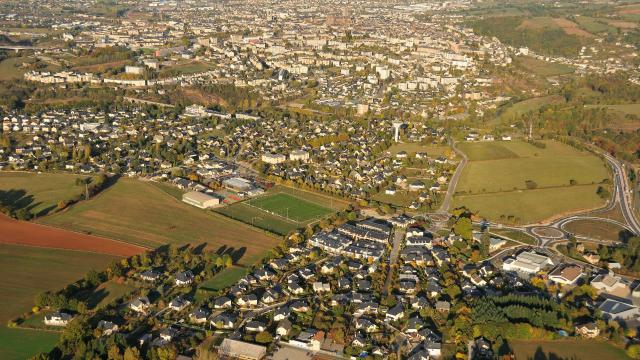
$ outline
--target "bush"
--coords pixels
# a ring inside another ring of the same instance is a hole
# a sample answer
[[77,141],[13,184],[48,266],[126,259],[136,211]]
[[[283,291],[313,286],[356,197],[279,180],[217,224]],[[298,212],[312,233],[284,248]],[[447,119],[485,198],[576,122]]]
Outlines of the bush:
[[537,184],[535,181],[531,180],[526,180],[525,183],[527,189],[532,190],[532,189],[536,189],[538,185]]

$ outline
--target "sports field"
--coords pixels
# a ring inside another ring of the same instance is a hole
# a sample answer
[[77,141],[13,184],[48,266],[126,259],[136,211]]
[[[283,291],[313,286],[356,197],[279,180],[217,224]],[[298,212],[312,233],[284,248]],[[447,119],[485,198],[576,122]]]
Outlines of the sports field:
[[[302,196],[281,192],[275,192],[260,197],[233,204],[229,206],[216,209],[216,211],[226,216],[279,235],[286,235],[292,231],[303,227],[310,223],[317,221],[333,212],[330,208],[331,204],[326,207],[320,204],[319,201],[311,201],[309,195],[302,199]],[[339,209],[344,208],[345,203],[337,201],[330,201],[334,209]],[[302,194],[311,195],[308,193],[300,193]],[[327,202],[327,198],[322,201]]]
[[544,141],[546,148],[540,148],[522,141],[510,142],[467,142],[460,145],[460,149],[468,155],[469,160],[456,187],[454,206],[464,206],[491,220],[522,224],[537,222],[558,215],[580,210],[596,208],[606,202],[595,193],[600,183],[610,178],[608,168],[598,157],[555,141]]
[[21,172],[0,172],[0,201],[15,208],[26,208],[36,215],[41,216],[45,215],[55,209],[59,201],[64,200],[68,200],[84,192],[84,186],[75,185],[75,179],[87,177],[73,174],[55,173],[42,173],[44,174]]
[[59,338],[59,334],[50,332],[18,329],[9,329],[5,327],[6,322],[30,310],[36,295],[42,291],[49,290],[57,290],[68,284],[81,278],[91,269],[102,270],[111,262],[119,258],[113,256],[84,252],[53,249],[45,249],[23,246],[0,244],[0,306],[0,359],[26,359],[40,352],[50,350]]
[[253,199],[247,200],[246,203],[251,206],[256,207],[268,213],[299,223],[303,223],[318,219],[331,213],[332,211],[318,204],[284,193],[276,193]]
[[624,350],[602,340],[580,340],[569,339],[565,340],[545,341],[535,341],[515,340],[509,341],[509,345],[514,352],[516,360],[539,359],[573,359],[590,360],[613,359],[623,360],[630,359],[626,354]]
[[209,211],[202,210],[179,201],[153,185],[145,182],[122,178],[117,183],[90,200],[76,204],[66,211],[43,218],[40,221],[46,224],[107,237],[151,248],[166,244],[195,244],[207,243],[211,248],[224,250],[242,264],[252,264],[262,258],[267,251],[279,243],[280,239],[266,234],[259,230]]

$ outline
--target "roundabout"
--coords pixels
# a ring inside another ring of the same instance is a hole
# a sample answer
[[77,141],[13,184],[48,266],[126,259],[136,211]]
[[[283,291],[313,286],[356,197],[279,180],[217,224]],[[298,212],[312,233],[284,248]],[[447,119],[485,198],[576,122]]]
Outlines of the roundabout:
[[563,231],[553,227],[547,226],[538,226],[531,228],[531,232],[535,235],[541,238],[554,240],[561,239],[565,238],[565,234]]

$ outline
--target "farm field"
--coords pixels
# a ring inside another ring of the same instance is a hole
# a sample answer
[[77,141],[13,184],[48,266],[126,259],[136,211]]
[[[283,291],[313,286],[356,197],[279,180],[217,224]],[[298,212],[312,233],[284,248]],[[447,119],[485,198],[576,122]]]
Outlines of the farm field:
[[54,249],[46,249],[4,244],[0,244],[0,271],[3,275],[0,281],[0,321],[4,324],[7,320],[31,309],[35,295],[44,290],[55,290],[83,277],[89,269],[103,270],[110,263],[120,257],[100,254]]
[[131,179],[120,179],[117,183],[90,200],[77,204],[66,211],[41,219],[46,224],[107,237],[150,248],[154,248],[165,244],[192,245],[207,243],[209,247],[216,249],[224,249],[237,261],[244,264],[250,264],[262,258],[266,251],[278,243],[280,239],[268,235],[263,232],[208,211],[202,210],[179,201],[151,184]]
[[538,341],[511,340],[509,344],[515,354],[516,360],[537,359],[576,359],[587,360],[616,359],[621,360],[630,359],[626,354],[624,350],[604,341],[592,340],[572,340]]
[[118,256],[126,257],[138,254],[146,250],[144,248],[130,244],[109,239],[64,230],[45,226],[31,222],[18,221],[0,214],[0,232],[3,236],[0,239],[0,244],[24,245],[33,247],[44,248],[52,248],[83,251]]
[[460,144],[460,149],[468,155],[470,161],[465,167],[456,189],[454,200],[454,206],[465,206],[483,217],[520,224],[537,222],[557,215],[579,210],[597,208],[606,202],[595,193],[600,183],[610,178],[606,165],[597,157],[591,154],[554,141],[545,141],[546,148],[540,148],[522,141],[511,142],[481,142]]
[[23,360],[36,355],[42,352],[46,352],[52,349],[58,342],[60,334],[56,332],[21,329],[8,329],[4,324],[0,324],[0,357],[4,360]]
[[64,200],[68,200],[84,192],[84,186],[75,185],[75,180],[83,176],[73,174],[57,173],[49,173],[43,174],[23,172],[0,172],[0,202],[4,203],[16,208],[26,208],[39,217],[47,214],[56,208],[58,201]]
[[598,104],[596,105],[585,105],[585,107],[590,108],[605,108],[610,111],[618,115],[619,119],[613,124],[609,125],[612,129],[618,129],[626,131],[634,131],[640,128],[640,122],[635,118],[628,118],[625,116],[629,115],[637,117],[640,117],[640,104],[626,104],[606,105]]

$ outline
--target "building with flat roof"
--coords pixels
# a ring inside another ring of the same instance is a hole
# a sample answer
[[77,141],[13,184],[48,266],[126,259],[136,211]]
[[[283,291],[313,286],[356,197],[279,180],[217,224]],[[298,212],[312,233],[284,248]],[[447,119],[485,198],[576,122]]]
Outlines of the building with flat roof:
[[550,258],[530,251],[523,251],[514,258],[505,259],[503,263],[503,270],[508,271],[514,271],[522,273],[534,274],[540,271],[548,265],[554,265]]
[[204,209],[206,209],[220,204],[220,199],[210,195],[200,192],[196,191],[192,191],[186,193],[182,195],[182,201],[191,205]]
[[252,189],[254,187],[250,180],[245,179],[240,177],[234,177],[232,178],[226,179],[222,181],[222,185],[227,188],[238,192],[243,191],[248,191]]
[[225,338],[221,344],[218,349],[220,355],[225,356],[230,358],[248,360],[259,360],[265,357],[267,348],[263,346],[258,345],[246,342]]
[[286,161],[286,156],[282,154],[267,153],[263,153],[261,157],[261,160],[266,163],[271,164],[278,164],[282,163]]

